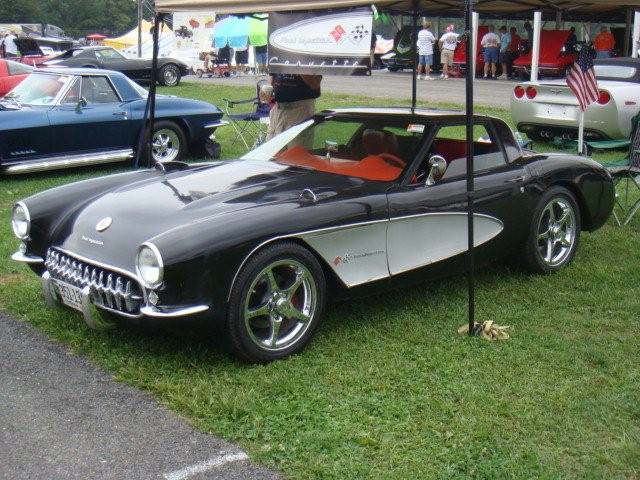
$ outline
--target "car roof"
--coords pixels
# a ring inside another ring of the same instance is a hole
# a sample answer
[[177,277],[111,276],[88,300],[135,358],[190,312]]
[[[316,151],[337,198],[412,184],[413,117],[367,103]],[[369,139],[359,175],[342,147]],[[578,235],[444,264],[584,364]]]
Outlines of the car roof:
[[[346,107],[344,108],[339,108],[326,110],[321,113],[327,114],[364,115],[370,116],[381,115],[392,115],[414,117],[422,117],[430,119],[444,119],[442,118],[457,120],[461,118],[465,118],[465,112],[461,110],[422,109],[418,108],[412,111],[411,107]],[[490,118],[500,120],[495,117],[484,115],[474,115],[475,118]]]
[[594,62],[595,65],[617,65],[630,66],[640,68],[640,58],[620,57],[614,57],[616,58],[600,59],[596,59]]
[[103,69],[89,68],[60,67],[45,67],[43,68],[39,68],[34,70],[34,72],[40,72],[64,75],[82,75],[89,76],[87,75],[100,76],[120,76],[124,77],[124,74],[116,71]]

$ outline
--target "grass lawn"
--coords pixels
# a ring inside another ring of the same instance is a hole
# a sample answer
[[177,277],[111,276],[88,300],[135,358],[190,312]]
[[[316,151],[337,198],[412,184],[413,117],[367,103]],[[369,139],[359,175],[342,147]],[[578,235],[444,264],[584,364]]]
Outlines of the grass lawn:
[[[143,331],[129,326],[102,334],[87,330],[79,315],[68,310],[46,310],[37,277],[8,257],[18,247],[9,227],[10,209],[16,200],[46,188],[83,178],[122,170],[114,167],[1,179],[0,188],[0,308],[28,322],[111,372],[116,379],[150,392],[160,401],[184,416],[198,428],[239,443],[254,460],[296,479],[557,478],[600,478],[637,480],[640,476],[640,342],[637,327],[640,306],[640,220],[620,229],[612,221],[595,234],[584,234],[576,260],[569,268],[554,276],[531,276],[503,265],[480,271],[477,280],[477,318],[515,326],[511,341],[496,344],[457,335],[456,328],[466,322],[466,282],[460,277],[363,300],[331,305],[314,341],[301,355],[261,367],[237,364],[200,332]],[[215,87],[185,83],[169,92],[222,104],[221,98],[250,96],[252,89]],[[382,103],[368,98],[324,95],[319,106]],[[224,149],[231,131],[227,127],[218,133]],[[508,120],[507,111],[478,109]],[[623,157],[621,153],[597,157],[604,160]],[[225,148],[225,157],[236,154]]]

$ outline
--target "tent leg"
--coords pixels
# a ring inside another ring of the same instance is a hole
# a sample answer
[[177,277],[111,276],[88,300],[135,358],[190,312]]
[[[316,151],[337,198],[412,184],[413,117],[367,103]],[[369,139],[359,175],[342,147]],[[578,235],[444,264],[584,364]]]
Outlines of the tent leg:
[[531,79],[532,82],[537,82],[539,77],[539,69],[540,47],[540,37],[542,25],[542,12],[536,11],[534,14],[533,36],[532,49]]
[[148,125],[147,130],[146,157],[148,166],[152,166],[153,162],[152,151],[153,135],[155,120],[156,94],[156,89],[158,77],[159,34],[160,26],[164,18],[164,14],[156,14],[154,19],[153,36],[153,46],[152,67],[149,92],[149,99],[150,103]]
[[633,36],[631,44],[631,50],[632,48],[631,57],[634,58],[638,58],[638,50],[640,46],[639,41],[640,43],[640,11],[634,11],[634,19]]
[[470,53],[475,51],[475,44],[477,39],[473,36],[473,0],[466,0],[465,9],[467,40],[466,81],[466,139],[467,163],[466,167],[467,175],[467,202],[468,224],[468,250],[467,254],[468,268],[468,311],[469,335],[474,335],[475,317],[475,283],[474,272],[475,268],[474,235],[474,151],[473,135],[474,115],[474,58]]
[[413,56],[412,69],[412,100],[411,109],[412,115],[415,111],[417,100],[417,60],[418,62],[417,53],[417,27],[418,13],[417,9],[414,9],[412,17],[412,32],[411,36],[412,42],[412,46],[411,51]]

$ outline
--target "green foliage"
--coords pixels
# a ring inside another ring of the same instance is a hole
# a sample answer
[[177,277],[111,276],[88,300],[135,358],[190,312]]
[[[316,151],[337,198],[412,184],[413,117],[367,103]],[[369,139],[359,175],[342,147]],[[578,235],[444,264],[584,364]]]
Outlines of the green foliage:
[[69,35],[76,38],[91,33],[101,33],[112,36],[124,33],[134,27],[136,23],[136,2],[129,0],[22,0],[18,1],[0,1],[0,23],[20,22],[25,23],[47,23],[61,27]]

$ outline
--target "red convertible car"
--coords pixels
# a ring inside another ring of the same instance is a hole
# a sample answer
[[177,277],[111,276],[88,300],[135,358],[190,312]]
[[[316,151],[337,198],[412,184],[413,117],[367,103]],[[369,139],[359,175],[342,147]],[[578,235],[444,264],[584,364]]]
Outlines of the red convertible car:
[[[557,76],[564,76],[567,70],[577,59],[577,52],[567,53],[565,47],[571,34],[570,30],[542,30],[540,40],[541,47],[540,48],[539,71],[540,75]],[[530,51],[516,59],[513,64],[514,70],[523,78],[528,78],[531,72],[532,54],[531,49]]]
[[4,96],[29,75],[33,69],[33,68],[28,65],[9,60],[0,59],[0,97]]

